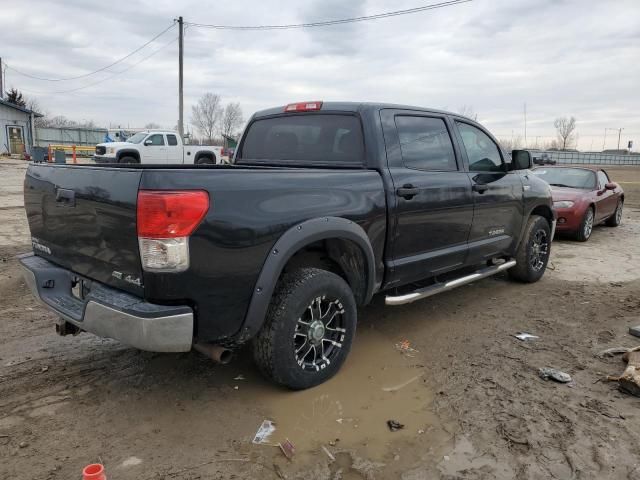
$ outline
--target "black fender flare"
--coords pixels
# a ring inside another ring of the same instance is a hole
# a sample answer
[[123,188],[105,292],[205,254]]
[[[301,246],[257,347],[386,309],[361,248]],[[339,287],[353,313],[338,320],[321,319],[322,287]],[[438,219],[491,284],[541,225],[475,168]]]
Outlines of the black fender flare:
[[141,157],[140,152],[134,149],[125,149],[123,150],[119,150],[116,154],[116,162],[119,162],[122,157],[125,156],[129,155],[134,157],[141,161]]
[[204,156],[211,156],[213,159],[214,164],[217,164],[218,159],[214,151],[199,151],[194,158],[194,163],[195,165],[197,161]]
[[305,221],[290,228],[278,239],[271,249],[255,285],[242,328],[238,335],[238,343],[243,343],[255,335],[262,326],[278,280],[285,266],[294,254],[307,245],[321,240],[336,239],[343,239],[352,241],[361,248],[365,258],[366,266],[366,291],[364,303],[368,303],[373,294],[376,275],[375,270],[375,259],[372,246],[366,233],[359,225],[352,221],[341,217],[320,217]]

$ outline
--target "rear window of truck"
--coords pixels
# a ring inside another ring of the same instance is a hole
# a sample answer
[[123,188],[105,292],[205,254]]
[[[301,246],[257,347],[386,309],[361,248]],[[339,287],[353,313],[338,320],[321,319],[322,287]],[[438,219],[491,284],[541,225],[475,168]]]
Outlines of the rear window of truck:
[[260,162],[277,163],[331,165],[341,166],[348,165],[362,165],[364,160],[364,150],[361,124],[359,118],[353,115],[325,114],[296,114],[287,116],[280,116],[256,120],[249,127],[237,158],[238,163],[256,161]]

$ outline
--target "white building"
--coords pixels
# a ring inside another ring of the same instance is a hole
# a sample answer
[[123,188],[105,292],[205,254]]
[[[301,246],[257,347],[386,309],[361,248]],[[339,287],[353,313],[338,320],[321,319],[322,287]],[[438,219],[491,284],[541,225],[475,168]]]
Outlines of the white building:
[[26,153],[31,154],[31,146],[33,145],[34,131],[34,119],[40,115],[26,108],[9,103],[7,101],[0,99],[0,155],[5,154],[19,154]]

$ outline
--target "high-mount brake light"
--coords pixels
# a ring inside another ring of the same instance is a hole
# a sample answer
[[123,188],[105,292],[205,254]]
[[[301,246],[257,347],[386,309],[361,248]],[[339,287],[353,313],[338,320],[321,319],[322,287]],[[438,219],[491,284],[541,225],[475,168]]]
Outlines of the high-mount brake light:
[[210,204],[209,194],[205,191],[180,191],[142,190],[138,192],[137,213],[137,228],[140,252],[143,269],[149,271],[180,272],[189,268],[189,237],[200,223],[208,211]]
[[285,108],[284,112],[298,112],[317,111],[322,108],[322,101],[312,101],[310,102],[303,102],[288,104]]

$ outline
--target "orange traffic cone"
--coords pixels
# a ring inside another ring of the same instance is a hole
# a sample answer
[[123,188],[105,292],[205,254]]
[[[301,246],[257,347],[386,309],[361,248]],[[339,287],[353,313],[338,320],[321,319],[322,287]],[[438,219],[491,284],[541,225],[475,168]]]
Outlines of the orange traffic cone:
[[104,472],[104,468],[102,464],[90,464],[85,467],[82,472],[83,476],[83,480],[107,480]]

